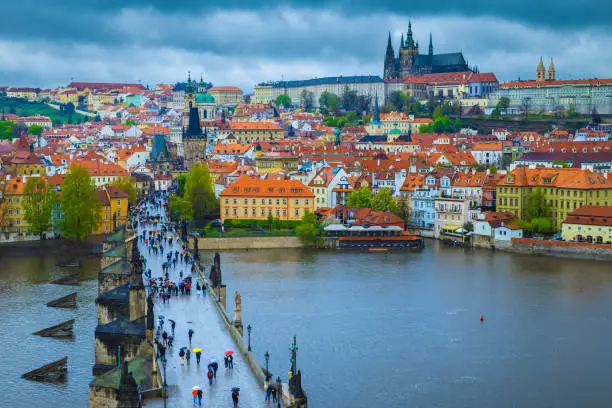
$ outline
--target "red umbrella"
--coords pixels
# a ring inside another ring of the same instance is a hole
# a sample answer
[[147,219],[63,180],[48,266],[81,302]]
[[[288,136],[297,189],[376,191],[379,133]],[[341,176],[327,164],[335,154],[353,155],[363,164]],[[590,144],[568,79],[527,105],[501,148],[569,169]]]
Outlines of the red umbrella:
[[226,357],[227,356],[234,354],[234,351],[230,350],[227,350],[225,353]]

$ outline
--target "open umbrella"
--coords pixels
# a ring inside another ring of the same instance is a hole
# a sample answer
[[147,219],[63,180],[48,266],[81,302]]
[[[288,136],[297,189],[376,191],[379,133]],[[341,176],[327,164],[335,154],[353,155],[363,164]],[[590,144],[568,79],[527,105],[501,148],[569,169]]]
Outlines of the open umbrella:
[[237,392],[241,391],[240,390],[240,388],[238,387],[234,387],[230,390]]
[[201,352],[201,348],[195,348],[194,347],[193,352],[197,352],[195,353],[200,352]]
[[160,319],[164,319],[165,317],[165,316],[160,314],[159,316],[158,314],[158,318]]
[[180,350],[184,350],[188,348],[187,346],[184,346],[180,348]]
[[234,351],[232,350],[227,350],[225,353],[226,357],[227,356],[234,354]]
[[197,386],[193,386],[192,389],[192,390],[196,390],[197,391],[202,390],[202,388],[200,386],[196,385]]
[[175,321],[171,319],[167,320],[172,324],[175,324]]

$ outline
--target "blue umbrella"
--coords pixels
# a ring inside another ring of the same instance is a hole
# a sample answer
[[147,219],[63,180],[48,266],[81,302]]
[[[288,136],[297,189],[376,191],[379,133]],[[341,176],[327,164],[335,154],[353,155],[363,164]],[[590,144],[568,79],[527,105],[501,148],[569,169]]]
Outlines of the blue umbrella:
[[158,318],[163,320],[165,317],[165,316],[160,314],[159,316],[158,314]]

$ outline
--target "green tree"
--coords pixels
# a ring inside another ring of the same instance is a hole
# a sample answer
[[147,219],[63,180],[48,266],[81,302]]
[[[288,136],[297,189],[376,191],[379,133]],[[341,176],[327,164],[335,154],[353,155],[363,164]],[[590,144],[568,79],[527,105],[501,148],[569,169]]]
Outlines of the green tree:
[[42,126],[38,125],[31,125],[28,130],[28,133],[32,136],[38,137],[42,135],[44,129]]
[[329,91],[324,91],[319,98],[319,106],[326,109],[330,111],[334,111],[338,108],[340,101],[338,96],[332,93],[327,92]]
[[376,195],[372,198],[371,203],[371,208],[376,211],[382,211],[397,212],[397,204],[394,198],[393,198],[391,190],[388,188],[381,188]]
[[30,232],[39,235],[41,240],[44,232],[48,231],[52,225],[52,217],[53,209],[57,201],[57,192],[42,178],[30,177],[24,189],[24,198],[22,201],[22,206],[24,210],[24,217],[30,226]]
[[272,228],[274,222],[274,218],[272,214],[272,212],[268,212],[267,218],[267,222],[268,228],[271,232]]
[[498,102],[496,106],[500,108],[501,110],[506,109],[510,106],[510,99],[507,97],[501,97]]
[[125,125],[130,126],[136,125],[136,123],[133,119],[129,119],[125,121]]
[[178,184],[177,192],[178,196],[183,197],[184,197],[185,186],[186,182],[187,176],[186,174],[179,174],[177,178],[177,186]]
[[358,95],[356,90],[352,90],[345,86],[344,90],[341,96],[341,100],[343,109],[347,111],[352,110],[356,110],[358,105]]
[[358,120],[358,116],[356,112],[355,111],[351,111],[347,113],[346,118],[348,124],[353,126],[357,125]]
[[281,94],[276,98],[275,102],[277,106],[281,106],[287,108],[292,106],[292,101],[288,94]]
[[395,210],[394,213],[395,214],[403,219],[405,226],[405,227],[411,222],[412,216],[412,212],[411,208],[406,199],[401,199],[397,200],[397,205]]
[[434,110],[432,116],[432,120],[436,121],[435,120],[440,118],[444,115],[442,115],[442,110],[440,106],[436,106]]
[[0,121],[0,140],[7,140],[5,139],[11,140],[16,137],[16,136],[13,130],[14,122],[10,121],[2,120],[4,121]]
[[318,226],[319,224],[314,214],[308,211],[307,210],[302,218],[300,224],[296,228],[296,236],[304,245],[308,246],[312,246],[316,241],[318,234]]
[[184,198],[192,204],[193,215],[194,219],[201,220],[208,218],[218,218],[219,204],[214,194],[212,182],[209,169],[206,164],[196,163],[186,177]]
[[348,194],[347,199],[347,206],[368,208],[371,206],[372,194],[369,188],[364,186],[359,189],[355,190]]
[[388,103],[393,110],[396,111],[401,112],[404,108],[408,102],[408,98],[404,92],[400,91],[395,91],[390,94],[388,99]]
[[63,236],[80,240],[92,234],[100,223],[100,215],[98,207],[98,200],[93,181],[85,168],[81,166],[73,166],[67,173],[61,186],[60,210],[63,216],[60,222],[60,227]]
[[307,109],[309,109],[313,107],[313,94],[312,92],[307,90],[303,90],[300,94],[300,102],[301,106]]
[[177,195],[170,195],[168,205],[173,213],[177,213],[180,217],[185,219],[189,221],[193,219],[193,210],[191,201]]
[[550,217],[550,207],[545,198],[545,193],[542,188],[538,187],[528,194],[526,202],[526,216],[527,220],[531,220],[537,218],[545,218]]
[[121,177],[112,182],[111,185],[117,188],[122,191],[128,195],[128,202],[131,206],[136,203],[137,197],[136,181],[133,177],[129,177]]
[[495,165],[493,164],[492,163],[489,167],[489,173],[493,175],[496,174],[497,174],[497,169]]

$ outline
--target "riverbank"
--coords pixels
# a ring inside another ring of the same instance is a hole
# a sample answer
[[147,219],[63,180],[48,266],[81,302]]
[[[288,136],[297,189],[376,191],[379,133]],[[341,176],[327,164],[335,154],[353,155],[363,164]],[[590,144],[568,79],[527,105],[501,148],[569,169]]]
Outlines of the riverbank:
[[[284,236],[280,237],[239,237],[217,238],[202,238],[198,239],[198,250],[204,250],[216,251],[227,250],[260,249],[295,249],[302,248],[303,244],[294,236]],[[193,237],[188,238],[188,248],[194,249]]]
[[0,257],[25,257],[55,254],[64,254],[66,258],[90,255],[98,255],[100,251],[101,243],[106,236],[92,236],[82,241],[78,241],[63,239],[58,239],[29,241],[9,242],[0,243]]

